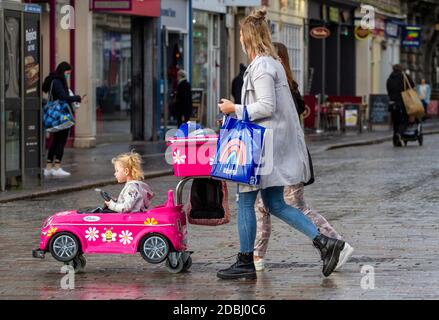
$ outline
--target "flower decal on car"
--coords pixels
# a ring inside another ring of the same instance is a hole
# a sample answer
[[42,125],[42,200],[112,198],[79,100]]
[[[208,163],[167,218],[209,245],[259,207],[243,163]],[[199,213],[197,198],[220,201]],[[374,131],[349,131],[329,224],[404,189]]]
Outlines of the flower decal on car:
[[47,235],[47,237],[50,237],[54,235],[58,229],[56,227],[52,227],[48,230]]
[[185,163],[186,155],[182,155],[180,154],[180,150],[177,150],[177,151],[173,153],[173,158],[174,164],[179,164],[177,165],[183,164]]
[[120,242],[124,245],[130,244],[133,241],[132,232],[131,232],[127,230],[126,231],[122,231],[120,235],[119,234],[120,239],[121,237]]
[[157,225],[158,223],[158,221],[154,218],[147,218],[145,222],[143,223],[146,225]]
[[96,241],[99,237],[99,229],[98,231],[95,227],[91,227],[87,230],[86,231],[86,236],[85,236],[88,241]]

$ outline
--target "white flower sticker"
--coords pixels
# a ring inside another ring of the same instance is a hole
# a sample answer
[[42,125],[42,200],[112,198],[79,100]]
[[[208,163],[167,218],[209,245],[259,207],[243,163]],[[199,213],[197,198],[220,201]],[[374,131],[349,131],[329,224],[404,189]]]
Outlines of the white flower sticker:
[[209,164],[211,167],[214,163],[214,159],[212,156],[209,160]]
[[120,241],[123,245],[126,245],[131,243],[131,241],[133,241],[132,233],[130,231],[126,230],[127,231],[122,231],[120,235],[118,236],[121,238]]
[[177,165],[183,164],[185,163],[186,155],[182,155],[180,154],[180,150],[177,149],[177,151],[173,153],[173,158],[174,164],[179,164]]
[[86,231],[86,236],[85,236],[88,241],[96,241],[99,237],[99,229],[98,231],[95,227],[91,227],[87,230]]

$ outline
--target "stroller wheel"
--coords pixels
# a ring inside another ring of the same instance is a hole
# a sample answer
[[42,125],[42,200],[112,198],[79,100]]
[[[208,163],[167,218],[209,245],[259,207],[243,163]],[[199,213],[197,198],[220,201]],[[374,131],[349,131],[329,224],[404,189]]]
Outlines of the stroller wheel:
[[423,134],[420,134],[418,138],[418,142],[421,147],[423,144]]
[[404,146],[407,147],[408,142],[405,140],[404,141]]
[[169,258],[166,261],[165,265],[168,272],[176,274],[182,272],[185,266],[185,264],[183,261],[182,257],[181,256],[177,258],[176,265],[173,265]]

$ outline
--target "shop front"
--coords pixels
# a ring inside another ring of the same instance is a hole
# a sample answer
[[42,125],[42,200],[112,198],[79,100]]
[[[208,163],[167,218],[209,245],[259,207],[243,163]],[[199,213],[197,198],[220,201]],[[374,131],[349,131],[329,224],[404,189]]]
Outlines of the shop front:
[[43,76],[47,76],[62,61],[68,61],[73,68],[70,84],[72,91],[77,94],[87,96],[75,114],[76,124],[71,131],[70,145],[81,148],[92,147],[99,143],[122,141],[154,139],[157,125],[154,118],[156,103],[157,71],[155,66],[157,45],[156,40],[158,19],[160,15],[160,0],[140,1],[121,1],[113,2],[93,0],[88,1],[68,0],[30,0],[43,4],[42,24],[44,63]]
[[200,108],[197,108],[194,118],[204,125],[212,128],[216,125],[215,120],[218,113],[218,102],[221,97],[227,97],[228,87],[229,72],[227,60],[227,33],[225,21],[225,15],[227,11],[225,4],[221,1],[193,0],[192,5],[193,10],[192,17],[192,88],[197,89],[202,93],[202,102]]
[[309,68],[308,81],[310,84],[310,93],[314,95],[319,94],[337,96],[351,96],[355,95],[356,72],[354,22],[354,11],[358,4],[353,1],[312,1],[308,2],[309,9],[308,11],[309,31],[306,36],[309,44],[308,51],[308,64]]
[[177,73],[180,70],[186,70],[190,81],[191,74],[189,69],[190,61],[190,30],[191,2],[188,0],[161,0],[161,20],[162,44],[161,49],[162,65],[161,76],[162,82],[161,105],[161,118],[160,122],[165,131],[171,126],[176,126],[177,122],[176,118],[175,101],[177,85],[178,84]]

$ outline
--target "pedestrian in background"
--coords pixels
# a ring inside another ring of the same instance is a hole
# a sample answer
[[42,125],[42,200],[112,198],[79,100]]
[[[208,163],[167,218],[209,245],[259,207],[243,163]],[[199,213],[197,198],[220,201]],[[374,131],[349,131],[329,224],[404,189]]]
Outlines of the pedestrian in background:
[[241,104],[241,95],[243,83],[244,73],[247,68],[245,65],[241,63],[239,67],[240,67],[240,71],[238,75],[233,79],[232,84],[232,95],[236,104]]
[[[48,94],[53,101],[59,100],[70,104],[71,110],[75,110],[71,105],[76,102],[80,103],[85,96],[82,97],[78,95],[70,95],[68,81],[72,72],[72,68],[70,64],[66,62],[61,62],[57,67],[55,72],[49,74],[43,82],[42,91]],[[71,129],[65,129],[53,133],[53,140],[51,146],[49,147],[46,167],[43,174],[46,176],[67,177],[71,175],[71,174],[62,168],[62,162],[65,146],[67,142],[70,130]]]
[[429,84],[427,84],[425,78],[422,78],[421,83],[422,84],[417,85],[417,92],[422,103],[424,108],[425,114],[424,119],[427,118],[427,109],[430,102],[431,90],[431,88]]
[[183,122],[185,123],[189,121],[193,111],[191,86],[187,80],[187,76],[185,70],[179,70],[177,74],[178,76],[178,83],[176,93],[175,112],[177,119],[177,126],[179,129]]
[[[393,71],[390,75],[387,81],[386,85],[389,98],[389,108],[393,125],[393,145],[396,147],[402,147],[401,135],[408,126],[408,117],[403,101],[401,93],[405,90],[404,86],[403,67],[399,64],[393,65]],[[408,74],[407,77],[412,87],[414,87],[414,82]]]
[[[331,238],[342,239],[340,235],[323,216],[316,211],[305,201],[304,194],[305,181],[294,185],[284,187],[284,197],[287,204],[298,209],[311,219],[321,233]],[[256,271],[264,270],[264,257],[266,254],[272,227],[271,222],[271,217],[269,211],[265,207],[261,197],[257,201],[255,208],[257,224],[256,238],[254,252],[254,260]],[[299,115],[305,110],[298,105],[301,98],[297,83],[294,79],[292,72],[289,66],[289,58],[287,49],[285,45],[278,42],[273,42],[285,71],[287,78],[290,90],[294,99],[294,106],[290,106],[295,109]],[[349,258],[352,254],[354,250],[346,241],[345,245],[340,254],[340,258],[335,270],[339,269]]]
[[[284,68],[280,62],[271,41],[271,33],[266,18],[266,10],[260,9],[254,11],[241,22],[240,39],[243,50],[251,62],[245,74],[242,95],[242,105],[236,104],[224,98],[218,106],[224,114],[236,113],[238,119],[242,119],[244,107],[246,106],[250,121],[264,127],[272,133],[272,141],[270,147],[265,144],[265,148],[270,148],[272,152],[272,171],[261,176],[259,187],[239,185],[238,212],[238,227],[240,247],[236,262],[229,268],[218,271],[217,276],[223,279],[233,279],[242,278],[253,279],[257,278],[253,258],[256,230],[255,202],[260,190],[264,205],[272,214],[306,235],[320,251],[323,262],[323,274],[328,277],[337,265],[340,253],[344,246],[344,241],[327,237],[321,234],[309,218],[297,209],[286,204],[284,200],[284,186],[290,186],[310,179],[309,161],[303,131],[300,125],[298,114],[292,107],[294,103],[288,86]],[[263,155],[262,164],[267,159]],[[284,248],[287,253],[289,248]]]

